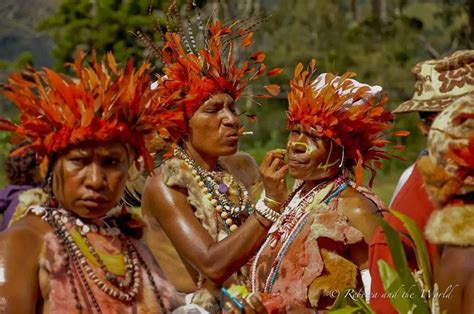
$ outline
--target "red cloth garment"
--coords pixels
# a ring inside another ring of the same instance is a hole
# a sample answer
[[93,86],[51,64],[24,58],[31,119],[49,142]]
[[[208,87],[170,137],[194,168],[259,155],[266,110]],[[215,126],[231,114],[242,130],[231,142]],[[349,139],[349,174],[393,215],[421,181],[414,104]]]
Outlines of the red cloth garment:
[[[424,184],[422,175],[415,165],[414,170],[394,200],[391,208],[396,210],[412,218],[417,224],[422,232],[431,214],[435,208],[424,188]],[[369,246],[369,268],[371,276],[371,295],[370,306],[378,313],[385,313],[383,314],[397,313],[391,304],[388,296],[384,295],[385,291],[380,276],[377,263],[380,259],[384,260],[393,267],[393,261],[382,228],[379,226],[376,230]],[[409,266],[413,269],[417,268],[417,264],[416,259],[411,242],[406,236],[402,235],[402,240],[404,244]],[[403,233],[407,232],[400,220],[389,213],[383,218],[395,229]],[[432,265],[436,254],[436,246],[426,241]]]

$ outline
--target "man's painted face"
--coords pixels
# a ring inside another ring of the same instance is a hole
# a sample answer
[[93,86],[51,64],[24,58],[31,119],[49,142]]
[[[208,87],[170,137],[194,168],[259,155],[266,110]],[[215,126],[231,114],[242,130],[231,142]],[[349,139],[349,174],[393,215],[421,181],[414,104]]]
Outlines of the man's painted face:
[[131,160],[129,153],[124,145],[117,142],[104,144],[88,143],[75,148],[71,149],[59,157],[53,168],[53,192],[60,205],[65,209],[74,213],[83,218],[97,218],[101,217],[118,204],[124,190],[128,175],[128,170]]
[[189,129],[190,129],[188,141],[197,151],[203,154],[211,156],[225,156],[234,154],[237,150],[237,146],[239,138],[238,131],[240,125],[235,103],[231,96],[227,94],[216,94],[206,101],[193,115],[189,121]]
[[342,148],[329,139],[325,139],[315,136],[314,132],[306,131],[299,123],[291,128],[288,143],[288,159],[289,173],[292,177],[306,181],[319,180],[333,175],[340,170],[340,166],[342,155]]

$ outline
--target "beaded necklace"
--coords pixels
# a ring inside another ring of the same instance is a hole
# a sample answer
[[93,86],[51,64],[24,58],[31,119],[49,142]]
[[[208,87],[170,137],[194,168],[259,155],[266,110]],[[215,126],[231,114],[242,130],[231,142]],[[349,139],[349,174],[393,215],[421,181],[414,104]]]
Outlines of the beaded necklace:
[[[242,183],[234,179],[232,175],[227,172],[223,167],[218,164],[216,171],[209,171],[203,168],[190,157],[183,148],[177,146],[174,151],[174,156],[184,161],[186,165],[190,168],[192,174],[202,191],[206,196],[214,208],[216,214],[216,218],[219,217],[223,226],[225,231],[229,234],[237,229],[253,211],[253,207],[249,198],[249,192]],[[237,192],[238,205],[230,199],[231,188],[235,188]]]
[[[72,216],[72,214],[62,209],[52,208],[47,208],[40,206],[35,206],[30,210],[35,214],[41,217],[53,227],[54,232],[59,239],[68,257],[65,262],[66,273],[69,280],[76,304],[76,308],[81,314],[83,309],[78,293],[78,287],[83,293],[84,299],[89,312],[93,312],[89,304],[89,298],[92,303],[97,313],[103,313],[96,299],[86,276],[101,290],[112,298],[117,299],[123,302],[133,302],[138,294],[142,286],[141,277],[141,270],[144,269],[151,286],[156,299],[162,312],[167,313],[168,311],[164,305],[157,287],[150,270],[141,256],[131,241],[121,233],[117,227],[109,228],[112,230],[113,236],[117,236],[121,244],[125,266],[125,274],[124,279],[120,279],[107,269],[103,261],[86,236],[86,233],[101,229],[92,224],[88,225],[82,222],[79,218]],[[76,236],[79,235],[88,248],[89,252],[98,264],[106,280],[101,279],[90,265],[88,259],[74,239],[73,235],[74,231]],[[79,282],[74,281],[74,272],[79,275]],[[118,230],[118,234],[114,230]]]
[[[317,193],[323,190],[330,182],[325,182],[315,187],[299,200],[295,205],[291,202],[301,191],[304,185],[302,185],[292,193],[285,204],[285,209],[281,217],[281,222],[274,227],[278,229],[269,235],[258,251],[252,263],[250,275],[250,287],[252,292],[258,292],[256,281],[257,273],[257,267],[262,253],[267,246],[274,248],[280,240],[283,242],[272,265],[266,280],[263,292],[270,293],[277,278],[280,267],[284,257],[291,245],[303,228],[307,222],[309,217],[309,212],[305,210],[308,205],[311,204]],[[334,181],[334,186],[331,188],[332,192],[329,196],[325,198],[323,202],[327,204],[331,199],[343,191],[348,185],[344,177],[339,177]]]

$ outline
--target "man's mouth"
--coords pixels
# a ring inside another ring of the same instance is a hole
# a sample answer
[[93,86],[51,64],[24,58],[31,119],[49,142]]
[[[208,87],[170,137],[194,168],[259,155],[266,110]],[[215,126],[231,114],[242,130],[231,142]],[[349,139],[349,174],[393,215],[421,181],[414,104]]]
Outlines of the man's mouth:
[[83,206],[91,208],[97,207],[101,207],[108,203],[108,201],[106,197],[100,196],[96,196],[98,197],[89,197],[81,198],[79,201]]
[[289,156],[288,161],[288,165],[291,166],[299,166],[306,165],[307,161],[306,159],[296,158]]

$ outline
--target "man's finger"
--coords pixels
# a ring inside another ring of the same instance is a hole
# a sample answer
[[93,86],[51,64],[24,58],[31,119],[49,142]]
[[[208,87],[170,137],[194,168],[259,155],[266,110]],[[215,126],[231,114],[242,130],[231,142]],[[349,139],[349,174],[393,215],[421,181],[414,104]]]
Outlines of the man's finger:
[[264,305],[263,304],[261,298],[256,294],[251,294],[248,299],[249,304],[251,304],[256,313],[265,313],[267,312]]
[[288,165],[284,164],[281,168],[276,171],[276,174],[278,178],[284,177],[288,172]]

